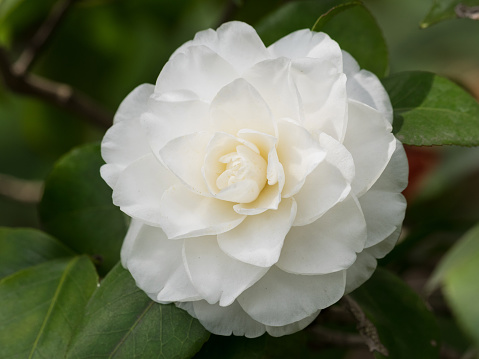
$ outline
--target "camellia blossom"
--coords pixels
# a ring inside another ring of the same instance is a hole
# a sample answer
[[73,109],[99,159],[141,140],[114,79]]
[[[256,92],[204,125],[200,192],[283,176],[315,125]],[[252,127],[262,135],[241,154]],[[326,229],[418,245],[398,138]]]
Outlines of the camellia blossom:
[[392,134],[392,108],[387,93],[375,75],[359,68],[357,62],[326,34],[303,30],[293,32],[266,48],[252,26],[239,22],[229,22],[214,30],[203,31],[176,50],[162,70],[155,85],[141,85],[131,92],[121,104],[102,142],[102,156],[106,162],[100,174],[113,190],[113,202],[133,219],[121,250],[122,265],[130,271],[138,286],[158,303],[174,303],[199,320],[206,329],[215,334],[257,337],[267,332],[275,337],[295,332],[310,324],[322,309],[330,306],[370,278],[377,261],[392,249],[399,235],[406,205],[402,192],[407,183],[408,167],[402,144]]

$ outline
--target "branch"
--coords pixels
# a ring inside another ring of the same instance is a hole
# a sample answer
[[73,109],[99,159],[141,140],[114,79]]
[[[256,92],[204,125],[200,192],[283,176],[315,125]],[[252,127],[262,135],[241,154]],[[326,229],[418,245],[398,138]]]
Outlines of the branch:
[[314,325],[307,329],[315,334],[320,342],[320,345],[330,345],[340,347],[366,347],[366,344],[362,336],[356,334],[341,332],[329,329],[318,325]]
[[455,7],[455,12],[457,17],[460,18],[466,18],[474,20],[479,20],[479,6],[473,6],[469,7],[461,3]]
[[388,350],[380,341],[378,333],[376,328],[374,325],[366,316],[359,305],[349,296],[347,295],[343,297],[343,301],[349,311],[350,311],[357,321],[357,328],[360,334],[367,345],[370,351],[376,351],[386,356],[389,356]]
[[32,181],[15,178],[15,177],[3,174],[0,174],[0,195],[2,195],[13,200],[25,203],[38,203],[41,198],[43,190],[43,182],[39,181]]
[[111,125],[113,116],[90,99],[84,95],[76,91],[70,86],[65,84],[54,82],[38,76],[26,73],[24,74],[19,74],[14,71],[10,63],[6,49],[0,46],[0,72],[4,79],[5,84],[13,91],[17,93],[33,96],[62,108],[66,109],[74,113],[79,114],[92,123],[103,128],[107,128]]
[[47,42],[55,29],[56,29],[68,10],[75,0],[64,0],[56,3],[45,22],[40,27],[13,66],[13,72],[20,76],[25,75],[32,65],[36,58]]

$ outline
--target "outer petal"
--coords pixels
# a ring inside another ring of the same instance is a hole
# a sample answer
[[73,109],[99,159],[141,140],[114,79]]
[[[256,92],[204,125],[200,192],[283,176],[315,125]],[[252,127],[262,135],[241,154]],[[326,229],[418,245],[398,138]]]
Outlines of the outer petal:
[[183,245],[182,241],[176,241],[168,240],[163,232],[160,228],[139,224],[136,221],[135,226],[136,237],[133,236],[131,230],[129,231],[130,239],[122,249],[122,261],[125,267],[129,270],[136,281],[137,286],[146,292],[155,300],[161,302],[168,302],[194,300],[200,299],[198,293],[191,283],[185,269],[182,260],[182,249]]
[[319,310],[328,307],[340,299],[344,293],[345,283],[345,272],[341,271],[324,275],[313,275],[309,276],[289,274],[273,266],[261,280],[238,297],[238,302],[247,313],[254,319],[266,325],[273,326],[282,326],[296,322],[311,316]]
[[206,132],[201,132],[179,137],[167,143],[160,151],[159,155],[164,164],[180,179],[193,190],[198,193],[205,196],[211,196],[207,185],[203,176],[202,170],[206,154],[206,148],[213,135]]
[[356,170],[355,180],[352,184],[353,191],[359,197],[368,190],[376,181],[384,170],[396,148],[396,138],[391,134],[392,127],[379,112],[368,106],[350,99],[349,104],[349,118],[347,130],[343,144],[349,150],[353,157]]
[[171,140],[175,138],[193,133],[209,130],[209,105],[206,103],[197,99],[179,99],[171,100],[165,99],[165,96],[159,96],[155,94],[150,98],[149,105],[149,112],[145,114],[141,117],[141,123],[148,138],[149,144],[155,155],[158,155],[162,147]]
[[238,261],[228,256],[220,250],[215,236],[206,236],[204,237],[190,238],[185,240],[183,254],[183,259],[192,283],[201,295],[208,303],[213,304],[219,302],[219,306],[228,306],[246,289],[255,283],[266,273],[268,269],[255,266]]
[[402,228],[398,227],[394,232],[385,239],[377,244],[365,249],[369,253],[373,256],[378,259],[382,258],[392,250],[397,242],[399,238]]
[[285,184],[282,193],[282,197],[287,198],[299,192],[307,177],[318,165],[325,158],[326,154],[316,139],[305,129],[292,121],[280,120],[277,125],[278,125],[279,140],[277,148],[277,152],[279,160],[283,166],[285,177]]
[[347,269],[346,274],[346,286],[345,293],[347,294],[351,292],[360,286],[370,278],[377,266],[377,262],[374,256],[366,251],[357,254],[357,259],[351,267]]
[[273,56],[278,57],[284,57],[292,59],[309,57],[322,59],[328,61],[337,66],[338,71],[342,71],[342,56],[340,46],[326,34],[311,31],[307,29],[302,29],[289,34],[269,46],[268,49]]
[[146,135],[140,124],[139,119],[135,120],[116,122],[106,133],[102,141],[101,150],[103,159],[107,163],[101,167],[101,176],[109,186],[113,188],[120,174],[128,165],[147,154],[151,152],[146,139]]
[[218,244],[223,251],[230,256],[243,262],[262,267],[269,267],[278,261],[285,236],[290,229],[296,213],[296,204],[294,199],[284,199],[277,210],[270,210],[254,216],[250,216],[241,224],[229,231],[218,235]]
[[246,72],[243,77],[256,88],[262,97],[267,103],[275,119],[288,118],[298,122],[302,122],[304,116],[300,99],[299,94],[291,75],[291,60],[282,57],[271,60],[266,60],[257,64]]
[[129,121],[138,119],[142,113],[146,111],[148,98],[151,96],[154,90],[154,86],[150,84],[142,84],[137,87],[127,95],[127,96],[121,103],[114,117],[114,124],[124,121]]
[[366,238],[366,224],[360,207],[355,198],[350,196],[344,201],[335,206],[316,221],[308,225],[299,227],[293,227],[286,237],[280,259],[276,265],[283,270],[291,273],[307,275],[314,274],[325,274],[349,268],[356,259],[356,253],[363,251]]
[[265,330],[272,336],[277,337],[294,333],[303,329],[313,321],[319,313],[319,311],[310,316],[299,321],[288,325],[279,327],[267,326],[256,321],[247,314],[236,301],[227,307],[222,307],[216,304],[212,305],[204,301],[196,301],[187,303],[176,303],[178,307],[188,311],[189,314],[198,319],[205,328],[213,334],[229,336],[230,335],[245,336],[248,338],[254,338],[264,334]]
[[233,66],[238,73],[240,74],[255,64],[270,57],[270,55],[254,29],[249,25],[242,22],[232,21],[222,25],[215,31],[211,29],[204,31],[198,32],[195,36],[194,40],[187,42],[178,49],[173,56],[179,52],[185,52],[190,46],[204,45],[216,52]]
[[179,183],[178,179],[159,162],[154,155],[150,153],[131,164],[122,172],[113,190],[113,202],[125,213],[134,218],[139,219],[150,225],[160,226],[164,221],[161,215],[160,206],[160,202],[164,192],[172,185]]
[[376,75],[366,70],[360,70],[359,66],[355,59],[347,52],[343,51],[343,62],[344,72],[347,76],[347,86],[348,98],[361,102],[369,106],[374,108],[384,115],[387,120],[392,124],[393,116],[393,109],[388,95],[382,84],[379,80]]
[[175,91],[186,90],[193,92],[202,100],[210,101],[222,87],[238,77],[237,73],[231,65],[212,50],[204,46],[194,46],[188,48],[183,52],[177,54],[171,57],[162,70],[156,83],[155,93],[159,94],[163,94]]
[[241,129],[250,129],[267,134],[274,135],[275,133],[272,116],[269,107],[255,88],[243,79],[238,79],[222,88],[211,103],[210,112],[213,130],[229,133],[236,136]]
[[403,195],[399,193],[393,193],[385,191],[371,189],[359,199],[367,224],[368,236],[365,247],[370,247],[382,241],[394,232],[396,228],[401,227],[405,214],[406,206],[406,201]]
[[184,238],[219,234],[231,230],[242,222],[246,216],[237,214],[233,209],[233,205],[231,203],[219,200],[214,198],[201,196],[192,192],[182,185],[177,185],[169,188],[163,195],[158,206],[163,219],[161,223],[162,228],[168,236],[168,238]]

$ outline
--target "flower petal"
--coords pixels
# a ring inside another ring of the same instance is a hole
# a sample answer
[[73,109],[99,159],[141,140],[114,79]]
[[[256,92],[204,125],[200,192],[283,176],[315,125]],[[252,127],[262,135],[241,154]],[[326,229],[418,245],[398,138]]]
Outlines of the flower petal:
[[347,119],[348,112],[346,84],[347,78],[338,68],[336,64],[326,60],[311,58],[298,59],[293,60],[291,70],[292,76],[300,95],[305,116],[303,124],[306,129],[315,135],[324,132],[341,142],[344,136],[348,120]]
[[345,293],[347,294],[353,291],[360,286],[370,278],[377,266],[377,262],[375,258],[371,254],[366,251],[362,251],[361,253],[358,253],[357,258],[353,265],[346,270],[346,286]]
[[165,191],[159,203],[159,209],[163,219],[161,226],[170,239],[175,238],[184,238],[219,234],[230,230],[234,228],[242,222],[246,216],[238,214],[234,211],[231,203],[219,200],[215,198],[201,196],[192,192],[182,185],[177,185],[171,187]]
[[393,109],[388,94],[377,76],[366,70],[360,70],[359,66],[355,59],[350,54],[343,50],[343,62],[344,72],[347,77],[347,86],[348,98],[365,104],[377,110],[384,115],[391,124],[393,120]]
[[186,90],[193,92],[202,100],[210,101],[222,87],[234,80],[238,75],[234,68],[226,61],[214,51],[205,46],[193,46],[187,48],[182,52],[173,55],[163,68],[156,82],[155,93],[159,94],[163,94],[175,91]]
[[316,221],[308,225],[299,227],[293,227],[288,234],[284,242],[280,259],[276,265],[283,270],[291,273],[307,275],[316,274],[325,274],[349,268],[356,259],[356,253],[363,251],[366,238],[366,223],[360,207],[354,197],[350,196],[331,209]]
[[136,234],[129,248],[122,248],[122,261],[135,279],[137,286],[147,293],[157,301],[165,303],[177,301],[195,300],[200,299],[198,293],[191,283],[182,261],[182,249],[183,245],[182,241],[169,240],[160,228],[140,224]]
[[175,138],[193,133],[209,130],[209,105],[202,101],[196,99],[175,101],[160,99],[166,96],[153,95],[148,102],[150,112],[144,114],[141,118],[141,123],[147,136],[151,149],[156,156],[164,145]]
[[405,214],[406,206],[406,201],[403,195],[399,193],[394,193],[386,191],[370,189],[359,200],[362,209],[366,220],[368,233],[368,238],[364,247],[370,247],[382,241],[394,232],[396,228],[401,227]]
[[291,76],[291,60],[282,57],[276,59],[263,61],[257,64],[246,72],[242,77],[254,86],[268,105],[275,119],[288,118],[298,122],[302,122],[304,116],[301,105],[298,92]]
[[212,123],[211,126],[217,131],[225,132],[236,136],[241,129],[250,129],[267,134],[274,135],[275,133],[272,117],[269,107],[255,88],[245,80],[240,78],[223,87],[212,101],[210,109],[210,114]]
[[138,119],[142,113],[146,111],[148,98],[151,96],[154,91],[154,86],[150,84],[143,84],[138,86],[132,91],[128,94],[126,98],[122,101],[115,115],[113,120],[114,124],[124,121],[129,121]]
[[322,59],[329,62],[337,67],[338,71],[342,71],[342,57],[341,50],[338,44],[325,33],[315,32],[307,29],[303,29],[291,33],[280,39],[267,48],[274,57],[285,57],[290,59],[303,58],[309,57]]
[[394,136],[391,132],[392,128],[389,122],[387,122],[382,114],[370,107],[361,103],[349,99],[349,120],[346,134],[344,139],[343,144],[349,151],[352,154],[356,170],[355,180],[352,184],[352,188],[355,194],[359,197],[368,190],[376,181],[384,170],[396,148],[396,140]]
[[275,337],[279,337],[284,335],[288,335],[299,331],[305,328],[314,321],[321,311],[319,309],[318,311],[309,316],[296,322],[283,326],[266,326],[266,330],[271,336]]
[[270,57],[269,53],[253,27],[245,23],[236,21],[232,21],[223,24],[215,31],[211,29],[199,32],[195,36],[194,40],[188,42],[181,46],[175,53],[183,52],[191,46],[204,45],[216,52],[233,66],[236,70],[240,74],[247,69],[254,65],[254,64]]
[[172,185],[179,182],[177,178],[160,163],[154,155],[150,153],[129,165],[121,174],[113,189],[113,201],[115,205],[119,206],[122,211],[132,217],[143,221],[147,224],[155,226],[160,226],[164,221],[161,215],[160,208],[160,202],[164,192]]
[[281,120],[277,122],[279,137],[277,149],[278,158],[283,167],[285,175],[285,184],[282,193],[282,197],[287,198],[299,192],[307,177],[318,165],[325,158],[326,154],[317,141],[308,131],[299,125],[291,121]]
[[338,203],[344,200],[351,190],[351,186],[344,177],[339,169],[328,160],[328,156],[333,152],[327,151],[327,160],[320,163],[306,179],[302,188],[294,197],[297,202],[298,208],[294,226],[302,226],[307,225],[315,221],[330,209]]
[[382,258],[392,250],[396,244],[398,240],[401,233],[402,228],[398,227],[394,232],[385,239],[377,244],[365,249],[369,253],[373,256],[378,259]]
[[207,196],[211,196],[205,181],[202,170],[205,159],[207,146],[213,135],[207,132],[199,132],[175,138],[174,140],[170,141],[160,150],[159,155],[164,164],[180,179],[190,188],[200,195]]
[[284,326],[301,320],[311,316],[319,310],[327,307],[333,304],[341,298],[344,292],[345,284],[345,271],[341,271],[327,274],[306,276],[287,273],[273,266],[264,277],[238,297],[238,301],[242,308],[254,319],[268,326]]
[[241,224],[229,231],[218,235],[218,243],[220,248],[229,256],[243,262],[262,267],[269,267],[278,261],[285,236],[290,229],[296,213],[296,204],[294,199],[285,199],[281,203],[277,210],[270,210],[258,215],[250,216]]
[[219,306],[228,306],[246,289],[255,283],[266,273],[268,269],[255,266],[241,262],[226,255],[219,247],[215,236],[206,236],[202,237],[189,238],[185,240],[183,254],[183,259],[190,278],[193,284],[200,294],[208,303],[213,304],[219,302]]

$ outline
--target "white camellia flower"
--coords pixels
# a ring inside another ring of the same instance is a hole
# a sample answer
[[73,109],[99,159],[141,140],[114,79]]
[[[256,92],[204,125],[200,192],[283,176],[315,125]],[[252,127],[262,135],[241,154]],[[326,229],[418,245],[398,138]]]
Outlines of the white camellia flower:
[[213,334],[257,337],[267,332],[275,337],[295,332],[311,323],[322,309],[330,306],[369,278],[376,267],[376,261],[392,249],[399,235],[406,204],[401,192],[407,184],[408,164],[402,145],[391,133],[392,109],[387,93],[375,75],[359,68],[357,62],[324,33],[301,30],[288,35],[266,48],[253,28],[242,22],[229,22],[214,30],[202,31],[173,54],[162,70],[155,86],[146,84],[134,89],[122,103],[102,143],[102,156],[106,162],[100,174],[113,190],[113,202],[133,218],[121,252],[123,266],[130,271],[138,286],[159,303],[175,303],[195,317]]

